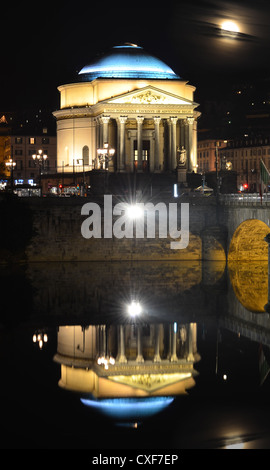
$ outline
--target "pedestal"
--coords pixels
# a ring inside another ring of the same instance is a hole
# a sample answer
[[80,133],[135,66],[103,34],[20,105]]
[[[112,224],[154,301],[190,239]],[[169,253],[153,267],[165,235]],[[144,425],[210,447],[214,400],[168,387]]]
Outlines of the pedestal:
[[184,169],[180,168],[177,168],[177,182],[180,183],[185,183],[183,184],[187,183],[187,177],[186,179],[187,170],[183,168]]

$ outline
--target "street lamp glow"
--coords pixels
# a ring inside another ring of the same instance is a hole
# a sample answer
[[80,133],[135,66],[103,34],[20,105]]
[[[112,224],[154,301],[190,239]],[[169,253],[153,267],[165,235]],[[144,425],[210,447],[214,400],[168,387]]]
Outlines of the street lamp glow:
[[129,205],[127,209],[127,214],[130,219],[138,219],[142,217],[144,213],[142,209],[139,205],[135,204],[131,204],[133,205]]
[[109,163],[112,159],[115,153],[115,149],[114,148],[110,148],[108,143],[106,141],[103,148],[98,148],[97,151],[97,158],[98,156],[97,167],[94,169],[104,169],[108,170],[108,165]]

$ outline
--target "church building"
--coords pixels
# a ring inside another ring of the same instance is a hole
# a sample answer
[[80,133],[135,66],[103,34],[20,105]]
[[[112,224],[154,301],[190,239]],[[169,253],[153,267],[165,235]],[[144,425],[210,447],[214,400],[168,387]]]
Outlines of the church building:
[[108,52],[84,67],[80,71],[75,82],[59,86],[60,98],[60,109],[53,113],[57,121],[57,168],[62,174],[77,171],[90,171],[94,169],[106,169],[110,172],[130,173],[135,171],[153,173],[171,172],[177,169],[184,174],[179,178],[184,182],[186,172],[197,172],[197,120],[200,114],[196,109],[199,105],[194,102],[195,87],[179,77],[170,67],[135,44],[126,43],[114,47]]

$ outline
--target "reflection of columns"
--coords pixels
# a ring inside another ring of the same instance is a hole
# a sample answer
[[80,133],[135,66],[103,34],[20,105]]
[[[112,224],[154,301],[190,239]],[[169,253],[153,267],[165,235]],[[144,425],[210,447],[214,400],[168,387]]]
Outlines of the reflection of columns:
[[268,233],[264,239],[268,244],[268,302],[264,307],[265,311],[269,313],[270,313],[270,233]]
[[107,143],[108,143],[108,130],[109,126],[110,116],[102,116],[101,119],[101,121],[103,125],[103,130],[102,134],[103,134],[102,138],[103,142],[102,143],[102,147],[104,147],[104,144]]
[[156,171],[156,172],[160,170],[159,157],[159,151],[160,133],[160,122],[161,118],[159,117],[154,117],[155,131],[155,152],[154,163],[155,161],[154,167],[154,171]]
[[172,117],[170,118],[171,122],[171,170],[175,170],[177,165],[176,152],[176,129],[177,117]]
[[188,338],[188,353],[187,360],[190,361],[194,361],[194,342],[193,329],[194,323],[190,323],[189,325]]
[[160,351],[160,325],[155,325],[155,341],[154,345],[155,347],[154,362],[161,362]]
[[100,325],[96,328],[98,328],[98,355],[101,356],[105,356],[106,352],[106,329],[105,325]]
[[142,152],[143,148],[142,135],[142,126],[144,118],[143,116],[137,116],[136,121],[137,119],[137,142],[138,160],[138,165],[137,169],[140,170],[142,169]]
[[120,116],[118,119],[118,124],[120,128],[119,131],[119,144],[118,169],[120,171],[124,171],[125,169],[125,125],[127,118],[127,116]]
[[171,327],[172,338],[171,349],[171,354],[170,361],[173,362],[177,361],[178,360],[176,352],[177,342],[177,325],[175,322]]
[[126,363],[127,361],[127,359],[125,355],[125,350],[124,331],[124,327],[125,326],[121,325],[119,327],[118,333],[119,331],[118,342],[118,352],[117,356],[116,361],[120,363]]
[[142,352],[142,333],[141,326],[138,326],[137,329],[137,353],[136,362],[137,362],[141,363],[145,361],[144,360]]

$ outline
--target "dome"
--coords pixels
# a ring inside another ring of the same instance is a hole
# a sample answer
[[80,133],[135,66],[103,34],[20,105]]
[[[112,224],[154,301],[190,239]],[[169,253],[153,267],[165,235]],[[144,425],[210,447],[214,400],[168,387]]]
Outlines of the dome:
[[180,79],[180,77],[167,65],[159,59],[149,54],[141,47],[134,44],[126,43],[124,45],[114,46],[111,51],[81,69],[79,73],[79,79],[82,81],[91,81],[97,78],[120,78],[155,79]]

